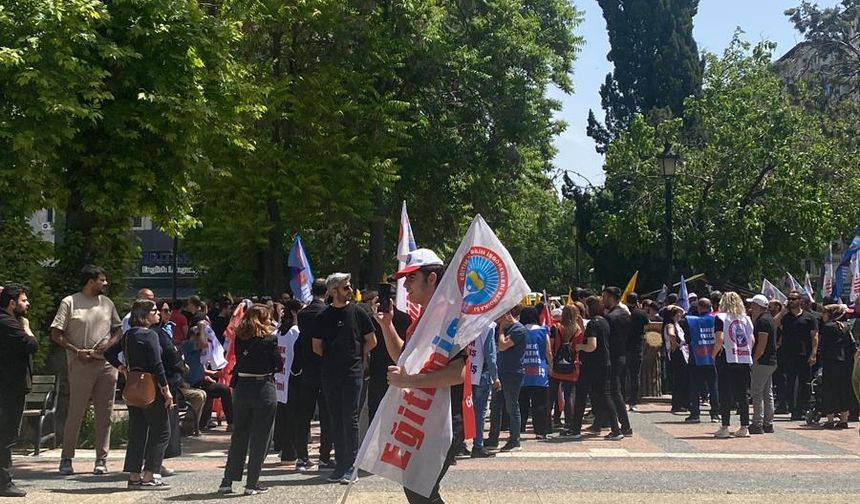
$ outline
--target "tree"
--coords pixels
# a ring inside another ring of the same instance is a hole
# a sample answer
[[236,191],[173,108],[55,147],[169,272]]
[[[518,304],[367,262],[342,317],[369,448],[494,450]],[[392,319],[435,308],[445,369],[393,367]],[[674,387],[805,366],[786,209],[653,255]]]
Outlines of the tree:
[[13,3],[3,9],[0,21],[8,46],[2,49],[3,119],[0,134],[3,151],[13,151],[15,166],[22,170],[33,169],[49,184],[36,194],[51,194],[51,205],[64,209],[64,226],[58,230],[56,292],[72,291],[81,265],[91,262],[105,266],[119,285],[135,252],[128,226],[133,215],[154,216],[166,229],[176,231],[187,223],[191,202],[189,195],[194,179],[207,165],[207,143],[238,141],[232,121],[235,67],[230,47],[239,34],[232,7],[199,4],[188,0],[120,1],[105,3],[89,0],[62,2],[32,0]]
[[[675,271],[707,274],[712,283],[730,282],[757,285],[762,274],[777,274],[797,268],[803,258],[816,256],[838,229],[848,226],[847,215],[857,215],[858,202],[834,202],[829,196],[828,174],[842,169],[853,155],[823,133],[821,118],[811,117],[794,102],[782,82],[771,71],[771,44],[764,43],[753,48],[736,38],[721,58],[707,54],[702,95],[686,100],[684,117],[650,126],[642,115],[636,116],[628,132],[622,134],[607,148],[605,188],[588,199],[583,209],[590,212],[587,242],[599,276],[611,282],[618,282],[638,268],[644,284],[658,286],[663,277],[657,265],[666,264],[661,252],[663,209],[662,181],[654,160],[668,142],[679,146],[683,162],[675,181]],[[694,129],[683,129],[683,123],[696,124]]]
[[597,152],[604,153],[608,144],[621,132],[626,131],[631,124],[635,114],[642,114],[653,123],[667,117],[682,117],[684,100],[699,93],[702,81],[702,65],[692,32],[693,20],[698,8],[698,0],[598,0],[607,26],[611,49],[606,58],[613,63],[613,70],[600,87],[601,103],[606,115],[604,125],[599,122],[593,111],[589,111],[587,133],[596,141]]

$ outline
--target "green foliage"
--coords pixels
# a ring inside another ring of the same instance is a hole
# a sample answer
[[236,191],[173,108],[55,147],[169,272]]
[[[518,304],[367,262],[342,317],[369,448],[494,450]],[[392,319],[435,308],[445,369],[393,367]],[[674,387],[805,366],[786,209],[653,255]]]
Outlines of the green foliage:
[[[86,449],[90,449],[95,448],[95,415],[93,406],[89,406],[86,411],[84,418],[81,425],[77,448]],[[120,415],[116,413],[111,423],[110,444],[110,448],[120,448],[128,442],[128,418],[127,412]]]
[[[663,181],[655,162],[665,143],[681,144],[682,164],[674,181],[674,218],[675,271],[691,273],[705,272],[713,283],[730,282],[757,285],[762,274],[778,276],[786,270],[797,270],[805,257],[817,257],[830,239],[851,227],[850,216],[856,216],[860,203],[845,196],[857,193],[856,177],[834,179],[833,175],[856,165],[857,152],[843,149],[838,142],[824,134],[823,120],[797,106],[781,82],[770,70],[772,44],[763,43],[753,48],[736,39],[722,57],[707,55],[702,95],[688,99],[684,117],[650,127],[642,116],[636,116],[628,132],[621,134],[608,148],[606,161],[607,183],[601,192],[591,195],[582,211],[590,211],[588,243],[600,276],[616,283],[638,268],[644,285],[658,286],[665,276],[658,266],[662,264]],[[684,131],[682,121],[696,126]]]
[[613,64],[613,72],[609,73],[600,89],[602,107],[606,114],[605,125],[600,124],[592,110],[588,114],[588,133],[596,142],[598,152],[605,152],[606,147],[619,133],[627,130],[631,124],[635,114],[643,114],[653,123],[665,117],[679,117],[683,114],[684,100],[700,92],[702,81],[702,68],[696,43],[692,34],[694,17],[698,7],[698,0],[599,0],[607,26],[611,49],[607,57]]

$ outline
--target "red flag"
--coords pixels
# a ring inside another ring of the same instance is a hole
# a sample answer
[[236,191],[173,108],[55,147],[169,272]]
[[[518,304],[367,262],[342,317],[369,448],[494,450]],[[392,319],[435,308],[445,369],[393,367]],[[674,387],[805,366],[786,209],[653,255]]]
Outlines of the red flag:
[[553,323],[551,313],[549,306],[549,298],[548,300],[545,290],[543,293],[543,309],[539,315],[539,323],[540,325],[548,328],[552,327]]
[[[474,439],[476,435],[476,424],[472,388],[470,366],[469,358],[467,356],[464,371],[465,373],[462,406],[465,440]],[[474,341],[470,344],[475,345]]]

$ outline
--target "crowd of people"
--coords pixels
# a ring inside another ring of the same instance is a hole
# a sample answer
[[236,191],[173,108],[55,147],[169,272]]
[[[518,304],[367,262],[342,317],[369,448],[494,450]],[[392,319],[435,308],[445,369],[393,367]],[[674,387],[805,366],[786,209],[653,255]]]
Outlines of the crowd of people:
[[[639,410],[641,369],[648,328],[661,327],[660,350],[664,386],[671,389],[673,413],[689,413],[684,422],[699,424],[702,405],[707,403],[711,421],[720,424],[716,438],[774,432],[774,414],[790,411],[792,420],[807,419],[813,408],[826,417],[825,428],[845,429],[858,408],[851,387],[855,346],[844,305],[833,302],[820,309],[796,292],[789,293],[786,307],[759,294],[746,299],[734,292],[713,292],[699,300],[694,293],[684,302],[671,293],[662,304],[610,286],[595,294],[579,288],[566,304],[516,306],[488,326],[469,347],[455,350],[446,368],[412,376],[395,364],[422,316],[412,317],[373,291],[365,291],[361,302],[355,302],[350,274],[336,273],[312,283],[309,304],[285,294],[276,300],[263,298],[234,303],[225,297],[208,304],[195,296],[175,306],[143,288],[123,319],[105,293],[109,282],[103,269],[89,265],[82,270],[80,291],[63,299],[51,325],[51,340],[67,352],[69,396],[59,473],[74,474],[74,456],[82,421],[89,403],[95,411],[95,474],[106,474],[111,422],[118,379],[122,376],[128,393],[128,441],[124,466],[129,489],[165,489],[171,471],[163,462],[182,453],[179,405],[190,408],[194,431],[215,429],[214,402],[232,437],[219,493],[230,493],[245,472],[245,495],[267,492],[260,479],[264,458],[273,449],[299,472],[317,467],[330,471],[327,482],[348,484],[357,480],[355,464],[359,441],[359,417],[365,401],[371,422],[388,388],[451,388],[453,441],[435,487],[428,498],[405,488],[409,503],[440,502],[439,486],[446,472],[458,457],[486,458],[520,449],[529,418],[537,441],[554,437],[575,441],[607,431],[605,440],[616,441],[634,435],[629,416]],[[24,496],[11,480],[11,448],[16,437],[38,343],[26,317],[29,305],[27,288],[9,283],[0,293],[0,351],[9,359],[0,372],[0,487],[3,496]],[[420,308],[428,304],[445,272],[444,262],[430,250],[418,249],[394,279],[404,278],[408,299]],[[463,383],[470,372],[476,433],[470,448],[464,440]],[[319,415],[321,441],[315,462],[309,454],[311,423]],[[131,384],[141,379],[151,385],[148,401],[131,400]],[[731,415],[737,412],[740,427],[731,433]],[[582,427],[590,405],[591,426]]]

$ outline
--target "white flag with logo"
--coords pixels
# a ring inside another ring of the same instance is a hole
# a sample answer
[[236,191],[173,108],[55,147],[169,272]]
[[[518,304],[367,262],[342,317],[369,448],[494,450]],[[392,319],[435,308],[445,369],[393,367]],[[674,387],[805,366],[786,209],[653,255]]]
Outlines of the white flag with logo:
[[[474,219],[415,330],[413,335],[406,344],[398,362],[408,374],[425,373],[445,368],[451,359],[484,331],[493,321],[516,305],[530,290],[512,258],[482,217],[478,214]],[[424,496],[429,496],[441,470],[452,439],[450,388],[430,389],[401,389],[390,386],[357,454],[356,466],[369,472],[391,479]]]
[[860,251],[855,256],[853,260],[852,275],[852,285],[850,293],[850,302],[855,305],[855,312],[856,310],[856,303],[859,298],[860,300]]
[[765,278],[763,280],[761,292],[770,302],[775,299],[780,301],[784,306],[787,302],[787,296],[780,291],[775,285]]

